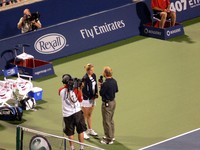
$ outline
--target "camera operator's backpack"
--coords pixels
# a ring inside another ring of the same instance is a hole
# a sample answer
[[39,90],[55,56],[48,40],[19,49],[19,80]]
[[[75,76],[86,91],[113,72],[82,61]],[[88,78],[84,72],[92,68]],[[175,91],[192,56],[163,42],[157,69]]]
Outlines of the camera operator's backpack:
[[11,121],[16,121],[14,120],[20,121],[22,120],[23,112],[23,110],[19,107],[12,106],[8,107],[6,106],[4,107],[0,107],[0,120]]
[[21,107],[23,110],[27,110],[34,109],[36,106],[36,102],[34,98],[29,97],[27,98],[26,98],[20,101]]

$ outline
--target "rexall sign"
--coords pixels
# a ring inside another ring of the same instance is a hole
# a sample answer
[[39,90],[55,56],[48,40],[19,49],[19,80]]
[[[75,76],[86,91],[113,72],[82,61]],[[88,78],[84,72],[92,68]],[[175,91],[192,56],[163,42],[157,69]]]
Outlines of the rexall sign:
[[56,53],[63,49],[65,46],[69,46],[67,44],[66,38],[62,35],[57,33],[52,33],[44,35],[37,39],[34,45],[36,51],[40,52],[38,53],[47,54],[51,54]]

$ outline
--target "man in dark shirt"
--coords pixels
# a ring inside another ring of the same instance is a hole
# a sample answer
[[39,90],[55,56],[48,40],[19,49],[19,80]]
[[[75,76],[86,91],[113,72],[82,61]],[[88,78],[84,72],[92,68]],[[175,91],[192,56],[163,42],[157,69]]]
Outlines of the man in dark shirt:
[[102,113],[103,123],[104,133],[105,135],[101,141],[102,144],[113,144],[114,139],[115,141],[114,134],[115,130],[114,129],[114,122],[113,118],[116,105],[115,98],[115,93],[118,92],[118,86],[116,81],[113,77],[112,79],[112,69],[109,67],[105,67],[103,73],[103,74],[106,79],[104,83],[100,83],[100,94],[102,98]]

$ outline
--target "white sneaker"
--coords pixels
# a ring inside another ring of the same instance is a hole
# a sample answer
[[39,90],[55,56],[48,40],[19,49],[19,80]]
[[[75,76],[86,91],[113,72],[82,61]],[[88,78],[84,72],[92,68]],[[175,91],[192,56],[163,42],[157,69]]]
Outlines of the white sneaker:
[[[105,136],[102,138],[105,140],[108,138]],[[115,138],[111,139],[114,141],[115,141]]]
[[103,139],[100,141],[102,144],[110,144],[110,145],[114,143],[115,142],[111,141],[109,142]]
[[93,136],[97,136],[98,134],[92,129],[88,129],[87,133]]
[[86,132],[84,132],[84,139],[86,139],[86,140],[90,138]]
[[111,141],[107,143],[110,144],[110,145],[115,143],[112,141]]

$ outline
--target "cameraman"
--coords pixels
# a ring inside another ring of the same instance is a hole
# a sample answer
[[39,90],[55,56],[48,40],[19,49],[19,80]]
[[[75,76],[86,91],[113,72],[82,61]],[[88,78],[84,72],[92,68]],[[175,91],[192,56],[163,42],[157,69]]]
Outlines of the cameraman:
[[36,30],[42,27],[41,23],[39,19],[40,18],[33,18],[32,20],[31,16],[32,18],[32,15],[29,9],[25,9],[24,12],[24,16],[20,18],[20,19],[17,25],[19,30],[20,28],[21,30],[22,31],[20,32],[25,33]]
[[114,134],[114,122],[113,118],[116,105],[115,99],[115,95],[117,91],[118,93],[118,86],[116,81],[113,77],[112,79],[112,70],[111,68],[107,66],[108,67],[104,67],[103,75],[106,79],[104,83],[102,80],[98,80],[100,81],[100,94],[102,98],[102,113],[103,123],[104,133],[105,135],[101,141],[102,144],[113,144],[114,139],[115,141]]
[[[83,132],[87,130],[85,122],[83,113],[81,109],[80,102],[78,101],[82,101],[82,85],[79,90],[78,87],[76,89],[72,88],[74,87],[74,82],[72,77],[68,74],[64,74],[62,77],[62,81],[64,85],[64,87],[60,88],[59,91],[59,95],[61,96],[62,102],[62,106],[63,118],[65,126],[63,130],[66,135],[67,135],[69,139],[74,140],[74,133],[75,127],[78,134],[78,136],[79,142],[83,143],[84,141],[84,137]],[[72,141],[69,141],[70,145],[70,150],[74,150],[74,146]],[[80,150],[83,150],[84,148],[84,147],[82,144]]]

